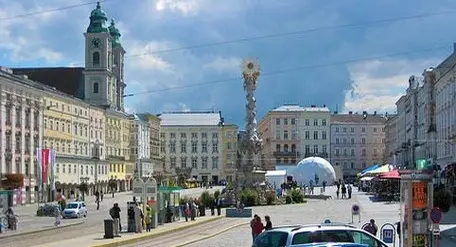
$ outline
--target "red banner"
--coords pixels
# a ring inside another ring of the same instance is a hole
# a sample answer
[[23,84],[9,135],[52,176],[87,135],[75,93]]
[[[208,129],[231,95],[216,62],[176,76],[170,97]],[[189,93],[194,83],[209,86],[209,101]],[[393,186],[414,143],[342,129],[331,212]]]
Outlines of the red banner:
[[48,184],[48,172],[49,162],[50,150],[48,149],[42,149],[42,179],[43,183]]

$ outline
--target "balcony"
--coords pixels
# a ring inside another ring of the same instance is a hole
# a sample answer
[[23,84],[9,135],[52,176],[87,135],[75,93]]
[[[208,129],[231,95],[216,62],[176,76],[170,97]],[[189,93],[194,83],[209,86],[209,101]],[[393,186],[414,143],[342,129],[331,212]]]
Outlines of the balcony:
[[287,152],[281,151],[277,151],[272,154],[276,157],[298,157],[300,156],[300,152],[292,151]]
[[124,161],[125,159],[125,157],[123,156],[110,155],[106,157],[108,158],[106,159],[111,160],[120,160]]
[[304,155],[305,158],[310,157],[315,157],[328,158],[329,154],[328,156],[328,153],[305,153],[305,157]]

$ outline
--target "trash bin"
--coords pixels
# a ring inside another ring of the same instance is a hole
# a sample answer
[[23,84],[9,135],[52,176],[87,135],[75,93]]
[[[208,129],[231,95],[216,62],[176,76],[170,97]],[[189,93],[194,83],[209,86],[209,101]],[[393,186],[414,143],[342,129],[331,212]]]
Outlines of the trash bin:
[[111,219],[105,219],[104,222],[104,227],[105,233],[104,238],[114,238],[114,226],[113,222],[115,222]]

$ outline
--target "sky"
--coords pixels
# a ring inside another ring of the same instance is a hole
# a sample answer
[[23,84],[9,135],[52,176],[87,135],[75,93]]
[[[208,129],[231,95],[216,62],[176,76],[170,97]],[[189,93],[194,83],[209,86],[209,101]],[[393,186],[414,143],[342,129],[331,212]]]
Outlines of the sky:
[[[125,99],[128,112],[158,113],[169,111],[221,111],[226,122],[244,125],[245,94],[243,90],[240,65],[246,57],[256,58],[262,66],[256,96],[259,119],[270,110],[283,104],[326,105],[333,111],[340,111],[395,113],[395,101],[405,92],[410,75],[420,76],[426,68],[437,65],[453,52],[453,43],[456,39],[453,23],[456,23],[456,1],[448,0],[384,0],[380,1],[354,0],[286,0],[109,0],[100,4],[110,19],[114,18],[121,33],[122,45],[126,51],[125,68],[126,93],[135,95]],[[84,0],[0,0],[0,66],[13,67],[33,67],[84,66],[84,33],[88,26],[90,11],[96,7],[96,1]]]

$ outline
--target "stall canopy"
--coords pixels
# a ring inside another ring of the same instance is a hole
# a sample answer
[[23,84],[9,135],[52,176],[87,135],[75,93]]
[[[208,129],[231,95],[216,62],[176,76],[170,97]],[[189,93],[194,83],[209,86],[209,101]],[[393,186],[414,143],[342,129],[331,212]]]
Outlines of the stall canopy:
[[388,172],[392,170],[393,170],[393,166],[388,164],[381,166],[373,170],[368,171],[362,176],[367,175],[376,175]]
[[364,176],[366,172],[377,169],[379,166],[378,164],[375,164],[365,169],[359,173],[358,172],[358,176]]
[[392,170],[388,172],[383,173],[379,175],[379,178],[384,179],[400,179],[400,175],[398,170],[396,169],[394,170]]

